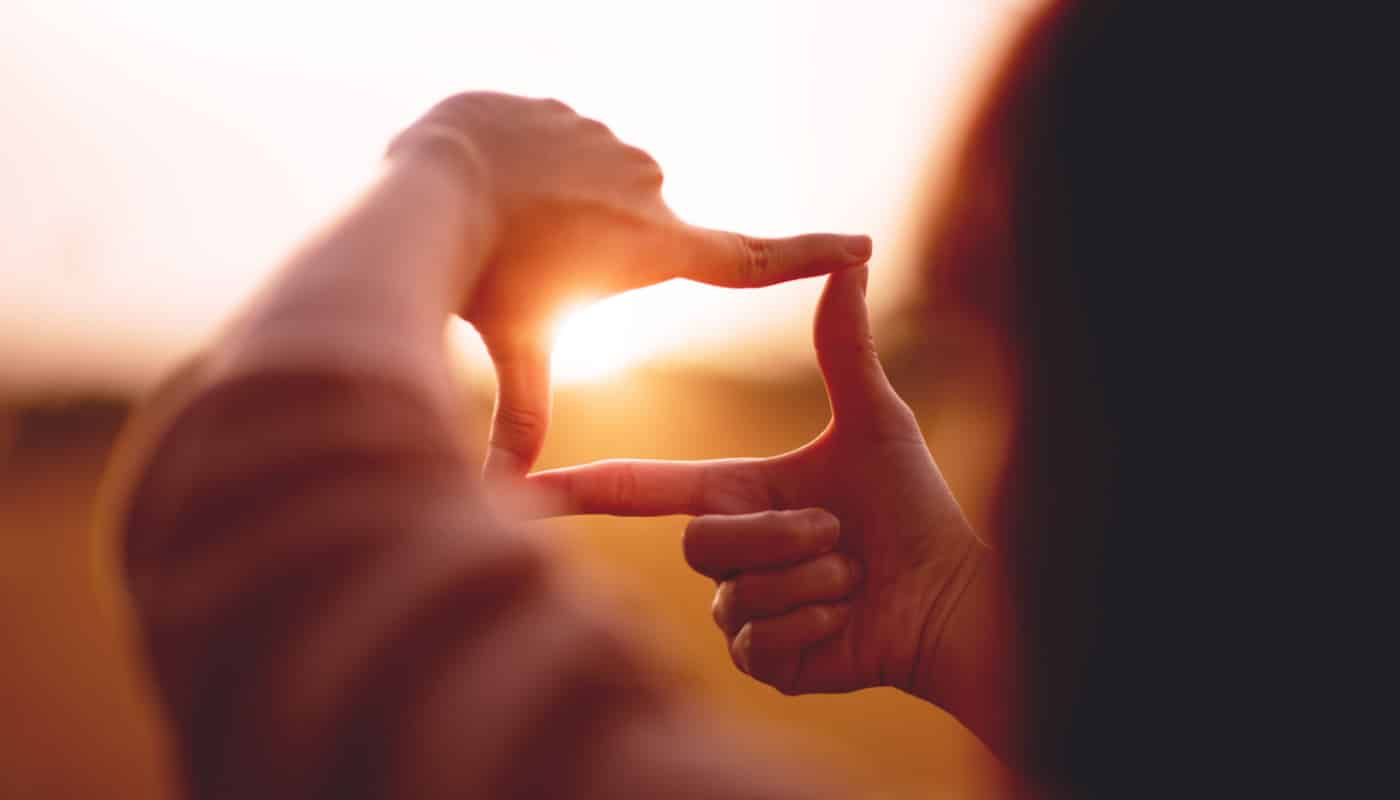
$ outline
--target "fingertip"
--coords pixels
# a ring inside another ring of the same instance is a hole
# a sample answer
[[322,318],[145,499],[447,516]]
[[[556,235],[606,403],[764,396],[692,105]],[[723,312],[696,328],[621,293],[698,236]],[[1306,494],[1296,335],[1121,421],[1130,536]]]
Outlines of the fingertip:
[[870,236],[864,235],[851,236],[842,236],[842,246],[844,254],[850,263],[863,263],[869,260],[873,250],[873,242]]
[[839,602],[808,606],[809,612],[814,616],[814,623],[810,638],[804,646],[809,646],[830,637],[845,626],[850,616],[851,606],[850,602]]
[[818,507],[812,507],[801,511],[803,521],[807,526],[810,539],[815,547],[821,548],[821,552],[831,549],[839,541],[841,530],[841,524],[839,518],[826,509]]
[[732,659],[737,667],[746,674],[752,675],[751,668],[751,652],[753,645],[752,639],[753,635],[753,621],[744,624],[732,639],[730,648]]

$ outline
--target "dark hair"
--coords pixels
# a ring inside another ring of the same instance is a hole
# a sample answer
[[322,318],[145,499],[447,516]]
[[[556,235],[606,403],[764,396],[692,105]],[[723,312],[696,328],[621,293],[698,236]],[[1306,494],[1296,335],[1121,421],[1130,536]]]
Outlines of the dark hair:
[[1230,437],[1237,402],[1252,390],[1231,364],[1248,310],[1224,300],[1243,269],[1228,252],[1208,248],[1237,191],[1228,149],[1201,145],[1215,132],[1204,98],[1233,73],[1200,51],[1200,32],[1161,25],[1163,12],[1150,4],[1060,1],[1042,7],[1008,50],[967,130],[947,202],[932,220],[925,252],[925,303],[935,326],[949,315],[979,318],[1010,337],[1021,398],[992,537],[1004,550],[1015,596],[1023,689],[1021,720],[1024,768],[1040,785],[1074,796],[1128,796],[1200,778],[1239,754],[1232,736],[1259,726],[1238,706],[1254,664],[1231,627],[1243,609],[1217,537],[1236,536],[1232,524],[1250,513],[1230,471],[1252,469],[1259,456]]

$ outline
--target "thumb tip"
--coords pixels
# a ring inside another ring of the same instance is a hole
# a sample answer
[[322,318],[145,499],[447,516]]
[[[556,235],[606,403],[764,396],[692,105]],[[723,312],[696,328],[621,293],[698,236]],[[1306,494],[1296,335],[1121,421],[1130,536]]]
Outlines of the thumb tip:
[[848,275],[845,279],[856,287],[861,297],[865,297],[867,291],[869,279],[869,267],[865,264],[854,266],[842,271]]
[[869,259],[873,250],[873,243],[871,237],[864,235],[842,237],[842,247],[844,255],[853,263],[863,263]]
[[866,296],[869,276],[869,269],[864,263],[835,271],[831,276],[830,280],[834,283],[833,291],[856,294],[863,298]]

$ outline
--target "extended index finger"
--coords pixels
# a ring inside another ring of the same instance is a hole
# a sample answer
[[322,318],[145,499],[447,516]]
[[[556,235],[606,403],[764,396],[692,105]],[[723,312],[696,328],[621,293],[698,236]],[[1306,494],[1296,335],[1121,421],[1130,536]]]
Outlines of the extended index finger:
[[777,494],[769,459],[723,459],[706,461],[614,460],[538,472],[527,477],[527,484],[549,495],[547,515],[606,514],[621,516],[655,516],[677,514],[740,514],[775,508]]
[[826,274],[836,270],[866,263],[870,259],[872,244],[869,237],[820,233],[783,238],[760,238],[727,231],[688,226],[688,243],[686,255],[677,266],[679,277],[731,288],[761,287],[796,279]]

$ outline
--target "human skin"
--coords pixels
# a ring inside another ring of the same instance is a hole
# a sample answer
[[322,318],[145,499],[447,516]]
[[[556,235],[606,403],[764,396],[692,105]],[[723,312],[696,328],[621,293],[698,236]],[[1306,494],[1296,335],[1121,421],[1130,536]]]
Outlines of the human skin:
[[[469,93],[445,101],[394,141],[380,175],[348,207],[301,247],[127,436],[109,485],[108,505],[137,627],[190,797],[813,797],[832,789],[760,760],[704,723],[659,681],[625,635],[625,620],[601,611],[569,581],[540,541],[527,537],[496,501],[534,457],[547,411],[537,327],[570,292],[609,293],[678,276],[733,286],[763,285],[864,263],[869,239],[826,235],[764,240],[689,226],[664,208],[655,162],[558,102]],[[482,476],[445,353],[444,325],[460,313],[483,330],[503,379],[487,482]]]
[[1011,711],[1016,698],[1007,588],[999,556],[973,532],[926,446],[914,415],[888,382],[871,337],[864,296],[867,269],[862,267],[830,276],[814,321],[814,344],[833,410],[830,425],[807,446],[773,458],[683,462],[617,460],[535,473],[529,483],[554,498],[556,512],[631,515],[692,514],[683,542],[690,565],[717,582],[712,611],[737,668],[785,693],[844,692],[888,684],[945,708],[1005,759],[1012,755]]
[[[479,330],[494,361],[500,388],[485,469],[497,475],[523,475],[536,460],[548,423],[550,326],[562,307],[581,298],[592,299],[680,277],[727,287],[760,287],[866,262],[872,249],[869,237],[818,235],[768,239],[697,227],[681,221],[661,199],[662,170],[646,152],[618,141],[604,124],[579,116],[557,101],[522,102],[511,96],[479,93],[448,99],[395,140],[390,157],[407,152],[456,164],[462,187],[471,187],[472,212],[461,220],[473,248],[466,258],[447,266],[445,280],[457,283],[439,297],[458,300],[454,308]],[[518,124],[527,113],[531,124]]]

